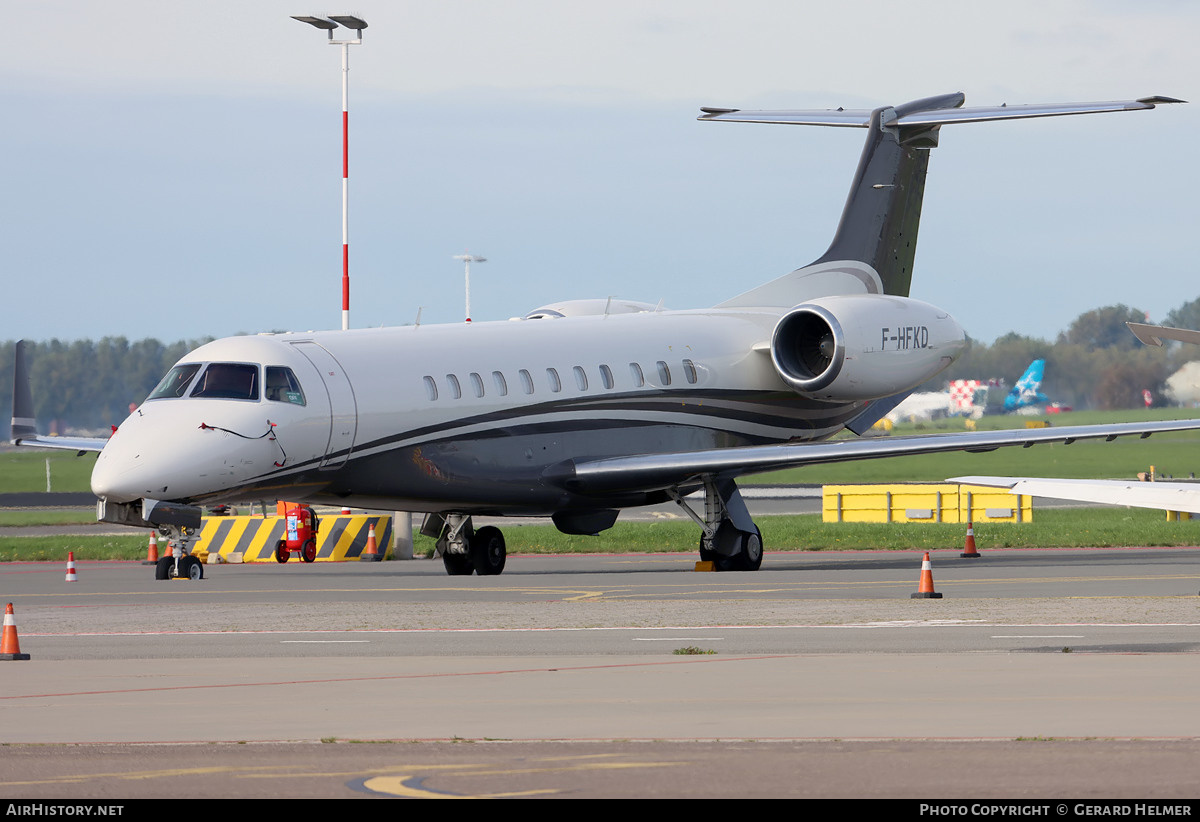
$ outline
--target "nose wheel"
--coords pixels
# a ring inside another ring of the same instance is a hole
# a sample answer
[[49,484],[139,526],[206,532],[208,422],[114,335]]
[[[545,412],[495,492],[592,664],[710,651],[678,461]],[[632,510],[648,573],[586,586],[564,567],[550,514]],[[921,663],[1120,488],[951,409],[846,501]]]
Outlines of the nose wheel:
[[161,529],[168,537],[168,552],[166,556],[159,558],[155,565],[155,580],[165,580],[179,578],[191,580],[201,580],[204,576],[204,567],[202,562],[195,556],[188,553],[188,545],[195,537],[195,529],[179,526],[169,526]]

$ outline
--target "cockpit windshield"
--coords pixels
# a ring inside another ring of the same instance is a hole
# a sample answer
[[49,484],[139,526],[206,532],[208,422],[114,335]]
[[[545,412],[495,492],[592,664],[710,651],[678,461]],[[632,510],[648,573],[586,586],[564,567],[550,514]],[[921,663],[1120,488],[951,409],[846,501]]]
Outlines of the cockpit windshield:
[[185,395],[188,387],[201,367],[201,364],[184,364],[173,367],[146,399],[150,400],[168,398],[177,398]]
[[249,400],[256,401],[259,397],[259,367],[253,364],[231,363],[211,363],[207,367],[190,395],[194,398],[211,398]]
[[[148,400],[183,397],[229,399],[258,401],[260,397],[260,365],[247,363],[210,363],[206,364],[183,364],[173,367],[149,396]],[[306,405],[305,394],[292,369],[281,366],[265,366],[265,388],[261,392],[267,400],[302,406]]]

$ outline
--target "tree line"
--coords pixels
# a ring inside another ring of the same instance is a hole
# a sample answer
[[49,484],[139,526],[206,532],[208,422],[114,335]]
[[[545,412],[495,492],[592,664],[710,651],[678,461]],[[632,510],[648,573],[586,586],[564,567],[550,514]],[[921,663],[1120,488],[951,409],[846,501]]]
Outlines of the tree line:
[[[1004,379],[1010,387],[1035,358],[1047,361],[1042,390],[1049,398],[1078,409],[1117,409],[1142,407],[1144,390],[1150,390],[1155,405],[1170,405],[1165,380],[1186,362],[1200,358],[1200,349],[1178,344],[1158,348],[1141,345],[1126,328],[1125,321],[1144,322],[1145,312],[1123,305],[1113,305],[1082,313],[1053,341],[1010,333],[988,344],[972,340],[968,350],[949,369],[917,389],[936,392],[953,379]],[[132,405],[140,404],[175,362],[208,339],[163,343],[153,338],[132,342],[124,337],[106,337],[100,340],[26,342],[37,419],[52,432],[81,431],[102,432],[126,418]],[[11,409],[15,341],[0,342],[0,408]],[[1163,324],[1200,330],[1200,301],[1199,297],[1168,313]]]
[[[120,423],[130,412],[130,404],[140,404],[174,363],[189,351],[208,340],[181,341],[165,344],[153,338],[131,342],[124,337],[106,337],[98,341],[89,340],[36,342],[26,341],[25,347],[37,419],[44,432],[59,433],[75,430],[101,433]],[[0,347],[0,408],[11,409],[16,341],[5,341]]]
[[[1146,312],[1122,304],[1098,308],[1081,314],[1053,341],[1011,333],[997,339],[990,345],[972,340],[966,353],[944,372],[918,390],[933,391],[942,389],[949,380],[963,379],[1004,380],[1010,388],[1034,359],[1045,359],[1045,374],[1041,389],[1051,400],[1079,409],[1115,410],[1144,407],[1144,391],[1149,391],[1154,407],[1175,404],[1165,381],[1190,360],[1200,360],[1200,348],[1183,344],[1171,344],[1161,347],[1143,346],[1128,329],[1125,322],[1146,322]],[[1200,330],[1200,297],[1169,312],[1162,325]],[[1003,399],[989,396],[989,405]]]

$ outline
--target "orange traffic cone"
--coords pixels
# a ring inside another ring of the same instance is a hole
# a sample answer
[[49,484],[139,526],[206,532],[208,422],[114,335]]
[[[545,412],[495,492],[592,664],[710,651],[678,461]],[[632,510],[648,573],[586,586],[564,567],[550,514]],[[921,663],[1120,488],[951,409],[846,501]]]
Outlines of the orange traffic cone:
[[158,543],[157,534],[152,531],[149,537],[148,545],[147,558],[141,563],[144,565],[156,565],[158,560]]
[[347,506],[343,506],[341,509],[341,515],[352,515],[351,509]]
[[910,595],[910,598],[942,598],[942,594],[935,592],[932,578],[930,557],[928,552],[925,552],[923,559],[918,591]]
[[29,660],[31,655],[21,653],[20,650],[12,603],[8,602],[3,623],[3,634],[0,640],[0,660]]
[[976,558],[982,555],[977,551],[975,542],[972,522],[968,521],[966,534],[965,549],[960,555],[961,558]]
[[77,581],[77,576],[73,551],[70,551],[68,559],[65,580],[67,582],[73,582]]
[[373,521],[369,525],[368,536],[366,548],[359,558],[360,560],[369,561],[378,561],[382,560],[382,555],[378,552],[375,531]]

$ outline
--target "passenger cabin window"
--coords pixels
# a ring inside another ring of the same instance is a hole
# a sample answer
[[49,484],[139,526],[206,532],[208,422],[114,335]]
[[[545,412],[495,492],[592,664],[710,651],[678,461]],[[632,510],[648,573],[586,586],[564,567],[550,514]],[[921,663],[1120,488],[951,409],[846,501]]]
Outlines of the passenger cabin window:
[[580,391],[586,391],[588,387],[588,382],[586,373],[581,366],[574,366],[573,371],[577,385]]
[[184,396],[191,382],[202,366],[199,364],[187,364],[174,366],[160,382],[147,398],[149,400],[167,398],[178,398]]
[[603,385],[605,389],[609,390],[613,389],[615,384],[612,372],[608,365],[602,363],[599,367]]
[[644,375],[641,367],[638,363],[632,362],[629,365],[635,388],[636,387],[643,387],[645,383]]
[[259,370],[257,365],[232,363],[211,363],[205,370],[192,392],[191,396],[195,398],[210,398],[248,400],[259,400]]
[[524,393],[528,395],[534,393],[534,383],[531,375],[529,371],[525,369],[519,369],[519,375]]
[[265,370],[265,396],[268,401],[285,402],[301,406],[306,404],[302,389],[296,377],[290,368],[275,366],[267,366]]
[[552,392],[560,392],[562,388],[561,380],[556,369],[551,367],[546,369],[548,381]]
[[446,379],[453,399],[459,399],[462,395],[461,387],[456,375],[452,374],[447,374]]
[[426,376],[423,378],[427,397],[430,401],[436,401],[438,397],[438,392],[435,380],[430,376]]
[[693,361],[689,359],[684,359],[683,363],[685,378],[689,384],[696,384],[698,381],[698,375],[696,367]]
[[506,381],[501,371],[493,371],[492,376],[497,390],[500,396],[506,396],[508,391]]
[[470,372],[469,377],[474,395],[478,398],[482,398],[484,395],[484,384],[480,375],[476,372]]
[[664,387],[671,385],[671,375],[667,364],[663,361],[657,361],[657,367],[658,375],[661,383]]

